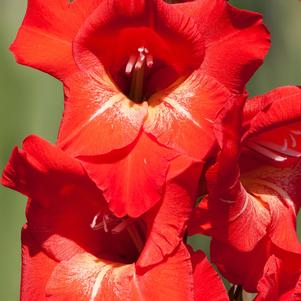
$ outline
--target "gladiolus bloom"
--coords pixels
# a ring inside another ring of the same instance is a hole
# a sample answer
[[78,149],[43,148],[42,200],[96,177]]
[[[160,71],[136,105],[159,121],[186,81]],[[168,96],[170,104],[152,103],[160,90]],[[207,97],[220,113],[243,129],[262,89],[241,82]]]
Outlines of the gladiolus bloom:
[[301,271],[295,259],[301,255],[301,245],[296,234],[296,217],[300,207],[301,155],[300,125],[301,107],[301,91],[299,87],[281,87],[267,94],[247,101],[243,113],[244,117],[241,121],[242,109],[239,105],[221,115],[221,124],[217,126],[216,132],[221,145],[221,150],[216,163],[207,171],[208,196],[202,201],[196,210],[191,225],[191,233],[203,232],[213,237],[211,248],[212,261],[215,262],[227,279],[234,283],[243,285],[246,290],[256,292],[258,281],[262,278],[264,266],[271,255],[275,255],[289,268],[291,273]]
[[170,161],[182,154],[200,162],[214,150],[215,142],[212,127],[218,113],[225,104],[236,101],[240,93],[244,92],[246,82],[261,63],[269,46],[269,36],[258,14],[235,9],[224,0],[197,1],[170,5],[161,0],[113,0],[109,1],[93,0],[77,0],[70,3],[66,0],[29,0],[27,12],[21,28],[11,48],[19,62],[40,69],[62,80],[65,88],[65,109],[57,144],[69,154],[81,160],[90,177],[102,191],[110,209],[119,217],[129,215],[136,218],[161,200]]
[[183,242],[183,237],[192,206],[191,202],[196,192],[200,165],[182,157],[173,161],[167,176],[167,184],[163,199],[157,206],[139,218],[119,218],[109,211],[100,191],[89,178],[78,160],[72,158],[58,148],[35,136],[31,136],[24,141],[23,150],[15,149],[3,174],[2,184],[19,191],[29,197],[27,209],[27,223],[22,230],[22,273],[21,296],[22,300],[38,301],[47,300],[151,300],[194,301],[198,300],[223,301],[227,300],[225,289],[202,252],[195,253],[187,249]]

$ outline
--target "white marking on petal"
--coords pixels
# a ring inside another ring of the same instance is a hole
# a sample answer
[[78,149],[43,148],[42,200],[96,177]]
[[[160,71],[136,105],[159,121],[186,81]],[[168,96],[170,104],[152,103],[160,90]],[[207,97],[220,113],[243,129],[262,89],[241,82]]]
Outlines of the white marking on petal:
[[140,299],[136,299],[142,301],[145,299],[145,295],[143,294],[141,290],[141,286],[139,282],[138,277],[137,278],[136,273],[133,273],[133,283],[136,289],[135,292],[136,292],[138,296],[136,296]]
[[208,118],[204,118],[204,120],[208,121],[208,122],[213,124],[214,122],[214,121]]
[[290,206],[293,210],[295,215],[296,215],[296,210],[295,205],[288,193],[283,189],[275,184],[269,181],[260,179],[256,182],[262,184],[271,189],[275,191],[285,200],[286,204]]
[[120,101],[123,97],[122,95],[114,95],[97,110],[89,119],[88,122],[90,122],[96,118],[110,108],[116,103]]
[[171,98],[168,98],[166,99],[169,104],[181,115],[185,117],[191,121],[194,124],[198,127],[202,129],[202,127],[193,117],[189,111],[187,111],[185,107],[180,104],[176,101]]
[[114,268],[111,265],[107,264],[106,266],[106,264],[101,267],[101,270],[96,279],[94,284],[90,301],[94,301],[98,293],[101,288],[101,283],[104,277],[108,271],[112,268]]

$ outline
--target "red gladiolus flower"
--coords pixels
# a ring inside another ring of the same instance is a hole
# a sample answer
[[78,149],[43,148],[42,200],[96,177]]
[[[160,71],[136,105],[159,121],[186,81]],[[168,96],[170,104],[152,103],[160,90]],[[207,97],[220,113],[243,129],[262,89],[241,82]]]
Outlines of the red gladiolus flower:
[[3,174],[2,184],[19,191],[29,197],[27,209],[27,223],[22,230],[22,274],[21,299],[33,301],[50,300],[171,300],[203,300],[222,301],[227,300],[226,292],[216,273],[201,252],[195,253],[186,249],[183,239],[187,221],[191,213],[192,203],[196,190],[200,165],[182,156],[172,161],[167,177],[167,184],[162,202],[139,218],[119,218],[111,213],[98,188],[89,178],[79,161],[70,157],[58,148],[35,136],[31,136],[24,141],[23,150],[15,149]]
[[217,126],[217,136],[221,145],[221,151],[214,166],[207,171],[208,196],[202,201],[196,210],[191,226],[191,233],[203,232],[213,236],[211,248],[212,261],[216,263],[222,272],[231,282],[243,285],[247,291],[256,291],[258,281],[262,276],[264,267],[268,259],[273,254],[281,259],[293,271],[299,271],[300,266],[289,264],[301,255],[301,245],[297,238],[296,227],[296,215],[300,208],[301,154],[301,134],[300,130],[301,102],[301,90],[297,87],[284,87],[276,89],[265,95],[247,101],[244,110],[243,127],[241,131],[241,106],[238,105],[222,115],[221,126]]
[[217,114],[226,103],[236,101],[236,94],[244,91],[245,84],[263,60],[269,46],[269,36],[258,14],[234,9],[224,0],[197,1],[170,5],[161,0],[113,0],[109,1],[93,0],[76,0],[70,3],[66,0],[29,0],[28,9],[21,28],[11,48],[19,62],[45,71],[63,81],[66,95],[65,110],[58,141],[58,145],[69,154],[81,160],[89,175],[103,192],[111,210],[119,217],[127,215],[138,217],[161,200],[170,161],[180,154],[184,154],[201,162],[212,150],[215,144],[212,126]]

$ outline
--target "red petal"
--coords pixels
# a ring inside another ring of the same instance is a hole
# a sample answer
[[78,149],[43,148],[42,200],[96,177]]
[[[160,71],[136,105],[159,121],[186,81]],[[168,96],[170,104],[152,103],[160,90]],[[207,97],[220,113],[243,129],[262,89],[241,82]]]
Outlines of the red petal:
[[226,103],[234,101],[234,97],[228,90],[213,79],[197,71],[182,83],[177,86],[173,86],[168,89],[162,91],[149,100],[149,114],[144,126],[145,131],[155,136],[159,142],[167,146],[197,159],[203,159],[211,149],[215,142],[213,131],[213,125],[218,113]]
[[[114,283],[116,280],[116,291],[127,300],[129,278],[133,275],[133,266],[104,261],[88,253],[83,253],[72,257],[69,261],[64,261],[57,265],[48,281],[46,291],[48,299],[53,300],[68,300],[72,301],[97,300],[96,297],[100,298],[99,293],[102,289],[102,296],[103,300],[119,300],[115,295],[115,299],[105,298],[107,294],[110,298],[114,293]],[[112,280],[111,290],[106,292],[107,281]],[[114,275],[111,274],[115,271]]]
[[33,199],[29,201],[27,208],[28,227],[27,232],[30,232],[31,238],[44,249],[47,250],[48,254],[57,260],[69,258],[83,249],[88,249],[96,252],[102,246],[99,243],[100,235],[95,231],[91,230],[90,225],[94,217],[101,209],[105,203],[99,191],[91,180],[87,176],[79,161],[71,158],[56,147],[35,136],[30,136],[24,142],[22,151],[16,149],[13,154],[4,172],[2,182],[6,185],[23,193]]
[[24,20],[15,40],[11,47],[11,49],[15,55],[18,62],[25,65],[28,65],[41,70],[61,79],[62,79],[77,69],[73,59],[71,42],[84,20],[97,6],[102,0],[78,0],[71,3],[67,0],[55,0],[51,1],[39,0],[29,0],[26,14]]
[[229,300],[226,290],[223,284],[221,279],[216,272],[209,262],[205,255],[202,251],[195,252],[191,251],[191,257],[193,266],[194,286],[195,287],[194,294],[195,296],[194,301],[200,301],[204,300],[209,301],[225,301]]
[[103,192],[104,196],[107,201],[112,212],[117,216],[121,217],[127,215],[133,217],[137,217],[152,207],[162,199],[167,172],[170,160],[175,157],[175,153],[165,148],[153,141],[150,137],[143,133],[141,133],[136,142],[129,147],[116,153],[112,153],[105,156],[82,158],[82,163],[91,178]]
[[21,300],[26,301],[38,301],[45,300],[46,298],[45,290],[47,282],[54,268],[58,263],[44,253],[39,245],[37,245],[28,232],[28,231],[25,227],[22,231],[22,267],[21,292]]
[[301,125],[300,117],[301,113],[301,89],[298,87],[283,87],[275,89],[265,95],[259,96],[249,100],[246,104],[244,112],[244,120],[245,132],[243,138],[245,145],[249,148],[274,161],[282,162],[289,158],[297,158],[301,156],[301,133],[300,129]]
[[[3,173],[2,182],[4,185],[16,190],[30,197],[35,198],[42,202],[50,198],[53,191],[64,190],[64,181],[58,180],[58,176],[65,177],[65,189],[68,189],[68,180],[71,181],[84,176],[85,174],[84,170],[78,161],[73,159],[63,152],[54,146],[51,145],[46,141],[36,136],[30,136],[23,141],[23,150],[15,148],[7,165]],[[43,205],[47,206],[50,202],[46,201]],[[51,187],[49,184],[49,179],[52,183]],[[58,187],[59,184],[63,187]],[[68,179],[68,174],[70,178]]]
[[256,70],[261,65],[270,45],[268,32],[262,23],[262,17],[257,13],[238,9],[231,6],[224,0],[198,0],[196,1],[176,5],[181,11],[194,18],[198,23],[199,31],[203,34],[206,48],[205,57],[202,68],[207,74],[214,77],[231,90],[242,92],[247,82]]
[[148,239],[137,263],[138,266],[144,267],[163,261],[165,256],[171,254],[183,239],[187,221],[190,216],[192,208],[194,204],[198,181],[201,173],[202,165],[200,162],[195,162],[185,157],[178,157],[170,163],[165,191],[163,199],[158,208],[154,208],[144,219],[151,226],[148,230]]
[[95,257],[87,253],[78,255],[67,261],[63,262],[56,267],[47,285],[47,294],[50,300],[63,300],[66,298],[71,301],[88,300],[99,300],[97,299],[118,301],[125,300],[131,300],[136,301],[141,300],[150,301],[155,300],[164,301],[169,299],[175,301],[181,301],[183,300],[192,301],[192,286],[191,269],[188,252],[181,246],[177,251],[163,263],[154,267],[143,273],[136,272],[134,265],[124,265],[105,261]]
[[23,143],[23,151],[15,148],[9,161],[3,173],[2,180],[3,184],[24,194],[39,201],[41,205],[47,207],[51,205],[55,193],[59,198],[63,198],[70,193],[74,192],[77,188],[78,183],[88,191],[97,192],[96,188],[86,175],[84,170],[79,161],[72,158],[55,146],[50,144],[46,141],[33,135],[26,138]]
[[[81,73],[76,74],[68,79],[66,83],[66,98],[64,116],[58,141],[58,145],[73,156],[84,155],[100,155],[109,152],[113,150],[122,148],[132,143],[138,135],[144,119],[147,113],[147,109],[144,104],[136,104],[125,97],[103,73],[98,75],[94,74],[94,76]],[[102,77],[105,76],[105,81]]]
[[247,101],[244,110],[244,125],[247,130],[244,134],[244,139],[246,139],[250,136],[257,135],[265,131],[278,127],[286,125],[290,123],[298,121],[301,111],[301,91],[300,87],[292,86],[286,86],[284,87],[276,88],[268,93],[260,96],[255,97]]
[[[165,261],[151,269],[144,274],[139,275],[136,286],[137,290],[135,296],[136,297],[135,301],[142,300],[151,301],[155,300],[162,301],[170,300],[179,301],[185,300],[190,301],[194,301],[193,290],[193,283],[192,270],[189,252],[186,249],[182,243],[174,253],[167,257]],[[140,299],[142,295],[144,298]]]

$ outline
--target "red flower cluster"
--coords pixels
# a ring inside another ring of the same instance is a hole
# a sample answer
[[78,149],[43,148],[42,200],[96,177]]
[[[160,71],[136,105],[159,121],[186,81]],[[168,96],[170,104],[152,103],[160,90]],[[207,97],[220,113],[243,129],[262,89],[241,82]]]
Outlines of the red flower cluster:
[[301,180],[301,90],[297,87],[284,87],[247,101],[246,83],[262,62],[269,47],[269,35],[257,13],[236,9],[223,0],[168,1],[158,0],[28,0],[28,7],[23,23],[11,48],[18,62],[47,72],[62,81],[65,91],[65,108],[56,146],[36,136],[26,138],[21,149],[15,149],[3,173],[2,184],[23,193],[29,198],[26,212],[27,222],[22,231],[22,272],[21,299],[26,301],[55,300],[98,300],[221,301],[229,299],[223,284],[202,251],[194,251],[186,242],[187,235],[204,234],[212,236],[211,258],[225,278],[240,288],[230,297],[233,301],[242,289],[258,293],[255,301],[299,300],[301,293],[301,246],[297,238],[295,226],[301,195],[299,184]]

